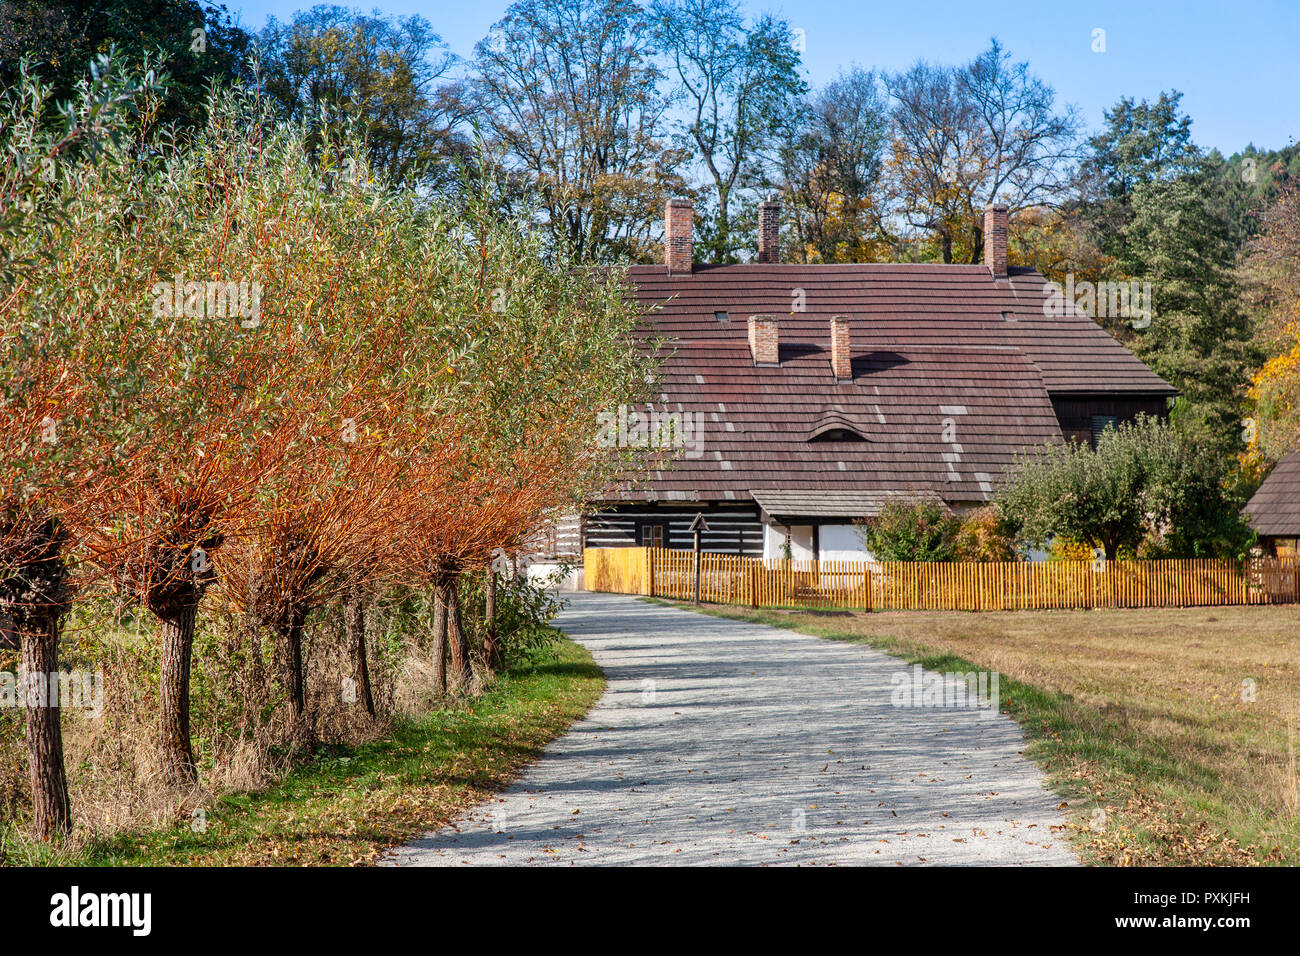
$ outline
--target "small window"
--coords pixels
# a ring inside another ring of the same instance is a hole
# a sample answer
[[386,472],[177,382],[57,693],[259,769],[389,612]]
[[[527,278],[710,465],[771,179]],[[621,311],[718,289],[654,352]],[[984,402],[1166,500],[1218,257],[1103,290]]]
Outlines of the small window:
[[643,547],[666,548],[666,528],[665,524],[643,522],[639,527],[639,544]]
[[1001,313],[1003,321],[1015,321],[1016,317],[1014,312],[1005,311]]
[[715,319],[719,322],[728,322],[729,316],[727,311],[715,311],[714,314]]
[[865,442],[865,438],[857,432],[847,428],[829,428],[817,434],[809,440],[814,443],[827,442]]
[[1091,445],[1095,450],[1102,435],[1108,428],[1118,428],[1118,419],[1116,416],[1100,415],[1095,415],[1091,417]]

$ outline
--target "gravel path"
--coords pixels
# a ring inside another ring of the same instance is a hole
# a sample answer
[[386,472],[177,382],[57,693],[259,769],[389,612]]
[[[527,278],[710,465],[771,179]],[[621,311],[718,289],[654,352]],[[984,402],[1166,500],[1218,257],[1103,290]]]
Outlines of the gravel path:
[[894,706],[892,676],[912,672],[903,662],[872,649],[640,602],[624,596],[578,593],[557,623],[588,649],[607,675],[608,689],[596,706],[499,797],[389,857],[397,865],[656,864],[1074,864],[1056,797],[1045,789],[1037,769],[1018,753],[1024,741],[1016,723],[987,709]]

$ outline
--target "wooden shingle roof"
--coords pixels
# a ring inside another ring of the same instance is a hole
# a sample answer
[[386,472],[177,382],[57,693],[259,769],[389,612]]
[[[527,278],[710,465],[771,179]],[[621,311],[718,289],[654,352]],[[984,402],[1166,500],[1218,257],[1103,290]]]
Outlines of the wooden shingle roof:
[[[936,491],[949,501],[986,501],[999,475],[1023,448],[1062,440],[1055,415],[1037,370],[1014,348],[915,346],[904,351],[870,348],[854,340],[853,381],[837,382],[832,374],[828,347],[808,342],[782,342],[780,367],[754,366],[747,344],[707,340],[680,343],[662,367],[663,392],[651,411],[689,414],[700,454],[684,453],[669,465],[649,475],[650,483],[626,488],[620,497],[657,500],[749,500],[753,489],[775,488],[886,493]],[[809,441],[827,424],[854,431],[862,441]]]
[[1300,537],[1300,447],[1284,457],[1275,467],[1247,504],[1244,510],[1252,526],[1260,536],[1279,537]]
[[[607,500],[748,501],[777,490],[824,496],[828,516],[834,502],[875,501],[896,493],[935,493],[953,504],[987,501],[1004,472],[1026,448],[1063,441],[1050,396],[1054,393],[1173,394],[1174,390],[1084,314],[1044,317],[1044,280],[1036,273],[1016,269],[1008,280],[994,281],[985,266],[748,264],[696,267],[694,274],[669,276],[663,266],[633,266],[629,272],[653,333],[667,341],[662,368],[663,392],[651,410],[688,414],[702,425],[698,449],[605,495]],[[748,344],[748,316],[774,313],[780,320],[780,364],[755,367]],[[837,383],[831,368],[829,319],[834,315],[849,315],[853,379]],[[837,440],[846,431],[861,440]]]
[[[839,313],[850,316],[855,341],[870,349],[897,349],[922,345],[1015,346],[1038,368],[1049,393],[1108,392],[1171,395],[1176,391],[1080,310],[1058,318],[1045,316],[1046,280],[1034,270],[1012,269],[1008,280],[994,281],[984,265],[882,264],[826,265],[744,264],[696,267],[693,274],[669,276],[661,265],[635,266],[629,270],[640,302],[648,309],[658,307],[651,320],[660,334],[694,340],[747,341],[746,319],[749,314],[771,313],[781,316],[781,340],[826,342],[828,318]],[[726,323],[714,318],[718,311],[729,313]]]

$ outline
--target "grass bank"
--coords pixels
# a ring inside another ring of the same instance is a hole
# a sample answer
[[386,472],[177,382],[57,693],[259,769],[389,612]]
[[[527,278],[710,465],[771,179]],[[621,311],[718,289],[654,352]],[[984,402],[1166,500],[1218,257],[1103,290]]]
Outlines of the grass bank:
[[374,863],[385,851],[443,823],[471,805],[508,785],[521,768],[589,709],[604,688],[603,675],[585,650],[566,639],[558,645],[557,657],[503,674],[483,697],[398,724],[391,737],[355,748],[327,750],[291,772],[281,783],[255,793],[229,795],[204,808],[198,820],[188,817],[165,829],[125,835],[87,847],[75,858],[52,861],[96,865],[234,865],[365,865]]
[[759,611],[705,606],[704,613],[792,629],[827,638],[862,643],[938,671],[991,670],[1000,673],[1002,709],[1022,725],[1030,744],[1025,754],[1041,766],[1066,805],[1074,841],[1085,862],[1110,865],[1181,865],[1300,864],[1300,782],[1295,761],[1300,723],[1300,612],[1292,608],[1264,607],[1023,612],[874,612]]

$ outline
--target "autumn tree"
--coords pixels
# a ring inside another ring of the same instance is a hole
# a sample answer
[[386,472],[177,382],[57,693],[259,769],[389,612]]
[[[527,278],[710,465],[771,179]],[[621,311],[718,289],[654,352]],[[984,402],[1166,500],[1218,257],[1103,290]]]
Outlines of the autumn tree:
[[[6,239],[0,265],[0,537],[0,632],[17,641],[27,682],[25,716],[35,828],[43,838],[65,836],[71,831],[71,813],[64,766],[58,690],[58,655],[62,624],[74,598],[73,562],[87,506],[116,475],[120,443],[140,381],[133,375],[130,350],[118,344],[130,338],[136,315],[104,307],[102,288],[118,286],[129,272],[112,253],[126,207],[117,202],[78,204],[95,172],[77,159],[107,146],[127,129],[127,111],[148,90],[102,57],[66,109],[53,109],[53,89],[20,65],[16,84],[0,94],[0,152],[8,158],[0,174],[0,232]],[[89,218],[96,226],[90,235],[76,226]]]
[[1262,233],[1250,244],[1243,270],[1247,299],[1261,317],[1258,326],[1258,340],[1266,357],[1251,379],[1248,399],[1253,403],[1254,429],[1247,429],[1248,452],[1265,463],[1278,460],[1300,443],[1300,266],[1300,183],[1291,182],[1262,216]]
[[613,481],[627,457],[596,444],[598,413],[641,396],[653,363],[637,337],[639,312],[622,271],[584,267],[571,246],[554,247],[526,213],[511,221],[496,215],[490,182],[484,181],[463,206],[444,217],[434,311],[417,310],[406,319],[417,328],[433,322],[449,345],[448,353],[413,354],[404,369],[426,396],[407,412],[451,406],[463,426],[456,434],[415,424],[403,431],[427,437],[410,457],[414,487],[428,491],[404,496],[413,508],[404,548],[406,572],[415,585],[434,588],[440,609],[435,644],[440,649],[445,632],[451,654],[450,686],[469,687],[470,664],[457,587],[461,574],[479,571],[497,550],[514,550],[546,520],[578,505]]
[[793,258],[810,262],[869,262],[888,258],[887,247],[894,241],[884,221],[885,211],[880,180],[888,137],[888,107],[876,73],[855,68],[809,95],[799,105],[785,131],[778,151],[779,165],[778,185],[788,205]]
[[363,14],[337,6],[317,5],[284,23],[271,16],[260,35],[264,87],[288,117],[315,127],[332,126],[336,133],[350,121],[359,125],[369,165],[391,183],[410,184],[442,183],[454,174],[455,160],[465,155],[465,140],[456,130],[464,110],[450,73],[456,60],[427,20],[417,15],[402,18]]
[[633,0],[518,0],[475,48],[475,75],[465,91],[483,135],[502,152],[505,169],[524,177],[535,194],[554,245],[564,245],[583,262],[652,256],[666,198],[681,193],[685,185],[677,172],[683,156],[665,140],[665,99],[660,94],[652,23]]
[[676,132],[679,143],[704,172],[709,194],[696,247],[698,257],[716,262],[736,261],[742,251],[752,245],[752,232],[733,221],[738,201],[763,183],[762,164],[778,143],[782,125],[788,122],[807,86],[800,75],[800,56],[789,24],[780,18],[764,14],[748,24],[737,0],[655,0],[651,7],[668,67],[674,98],[683,115]]
[[[159,623],[159,749],[165,782],[184,787],[198,782],[189,723],[192,653],[199,603],[215,579],[211,558],[246,512],[258,474],[257,446],[269,426],[257,413],[258,383],[268,378],[268,353],[254,331],[260,323],[260,286],[256,266],[261,222],[249,182],[269,171],[258,162],[241,162],[235,157],[249,155],[265,118],[238,108],[247,96],[220,94],[210,104],[209,122],[190,149],[162,149],[156,161],[123,154],[118,163],[129,172],[129,254],[117,256],[135,270],[133,282],[105,304],[140,316],[124,343],[141,384],[117,453],[126,464],[117,480],[98,494],[84,516],[83,548],[88,565],[98,568],[122,604],[142,606]],[[109,192],[117,174],[107,157],[100,157],[96,193]]]
[[1057,108],[1054,89],[1030,72],[1028,62],[1016,62],[995,38],[988,50],[961,68],[919,62],[908,70],[888,76],[887,83],[893,100],[890,180],[896,206],[909,224],[935,238],[942,262],[981,262],[983,254],[983,209],[994,200],[1007,204],[1012,213],[1059,200],[1074,166],[1081,122],[1074,107]]

